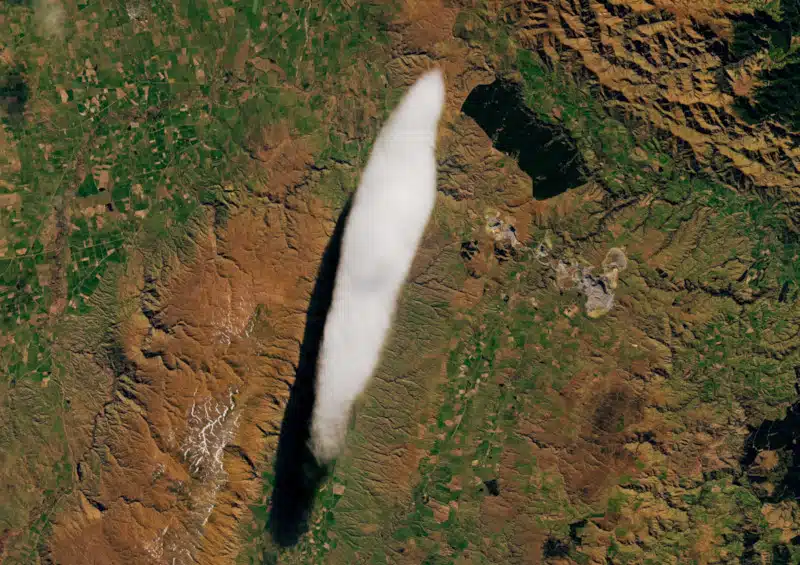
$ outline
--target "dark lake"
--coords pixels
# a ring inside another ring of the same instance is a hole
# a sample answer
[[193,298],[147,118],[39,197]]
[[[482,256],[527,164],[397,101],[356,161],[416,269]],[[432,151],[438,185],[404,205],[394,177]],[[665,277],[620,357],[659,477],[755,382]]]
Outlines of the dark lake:
[[583,168],[583,159],[565,129],[542,121],[525,105],[524,97],[520,86],[514,82],[498,79],[493,84],[479,86],[472,90],[462,107],[462,112],[473,118],[492,140],[495,148],[517,160],[520,169],[529,175],[533,182],[533,197],[539,200],[547,199],[584,183]]

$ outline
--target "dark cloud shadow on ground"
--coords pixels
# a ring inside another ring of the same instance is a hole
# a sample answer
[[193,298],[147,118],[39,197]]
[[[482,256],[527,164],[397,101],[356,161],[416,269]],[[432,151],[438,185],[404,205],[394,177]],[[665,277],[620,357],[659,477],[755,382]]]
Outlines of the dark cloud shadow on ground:
[[348,201],[339,217],[334,232],[325,249],[309,304],[298,366],[281,428],[275,466],[275,483],[272,496],[268,527],[275,543],[282,547],[294,546],[307,529],[317,491],[328,474],[328,469],[318,464],[309,447],[310,425],[315,396],[317,362],[327,315],[331,304],[337,267],[339,262],[342,236],[351,205]]

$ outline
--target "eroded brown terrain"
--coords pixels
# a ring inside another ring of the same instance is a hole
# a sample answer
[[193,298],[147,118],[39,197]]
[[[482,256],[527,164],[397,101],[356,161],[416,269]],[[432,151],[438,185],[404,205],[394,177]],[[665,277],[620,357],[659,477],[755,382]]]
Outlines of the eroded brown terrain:
[[312,198],[289,197],[284,203],[257,208],[242,206],[223,233],[216,233],[211,222],[197,226],[191,260],[183,263],[167,250],[160,257],[137,257],[120,280],[120,302],[131,305],[120,325],[121,346],[113,395],[95,421],[92,449],[80,466],[81,486],[78,509],[63,516],[53,538],[54,552],[62,563],[87,563],[87,546],[93,563],[187,563],[187,553],[202,555],[204,562],[233,559],[238,549],[234,543],[238,521],[260,489],[259,476],[252,464],[275,446],[282,412],[294,372],[305,315],[305,306],[319,257],[331,229],[331,212]]
[[[455,322],[481,324],[489,302],[502,293],[510,305],[545,304],[532,320],[555,339],[578,344],[571,360],[551,358],[540,344],[531,357],[508,344],[497,355],[546,371],[544,363],[570,374],[561,382],[545,382],[541,399],[491,392],[480,417],[509,412],[515,425],[495,424],[495,437],[521,439],[498,457],[466,462],[497,477],[503,495],[458,503],[425,499],[438,524],[457,514],[474,518],[480,534],[462,554],[446,548],[456,563],[574,563],[566,555],[546,555],[543,546],[563,526],[602,508],[621,490],[627,499],[602,519],[584,520],[580,551],[593,563],[604,563],[614,536],[637,551],[629,562],[645,562],[664,533],[697,529],[702,534],[674,555],[704,563],[730,562],[705,550],[720,543],[721,533],[697,522],[679,498],[697,489],[709,472],[739,468],[738,455],[748,424],[781,414],[784,404],[765,414],[734,399],[720,411],[698,402],[697,383],[678,388],[679,354],[719,312],[742,313],[764,295],[750,286],[754,253],[737,217],[720,220],[717,211],[701,206],[688,210],[644,196],[613,203],[595,182],[547,201],[531,200],[531,180],[493,148],[490,138],[459,109],[472,89],[495,79],[500,63],[480,42],[454,36],[457,18],[471,7],[463,3],[407,0],[391,27],[387,77],[397,89],[434,64],[446,70],[449,99],[440,138],[439,200],[404,297],[381,370],[358,410],[349,447],[335,474],[345,482],[324,486],[340,496],[332,535],[317,542],[316,525],[308,537],[316,547],[285,558],[286,563],[367,563],[374,542],[396,563],[421,563],[428,549],[392,536],[413,502],[422,464],[436,465],[442,455],[429,455],[434,441],[453,437],[452,454],[476,450],[477,431],[459,431],[459,417],[444,421],[444,430],[430,431],[446,398],[448,356],[461,339]],[[78,455],[78,486],[57,518],[47,549],[55,563],[233,563],[247,546],[252,504],[264,503],[262,471],[269,471],[297,365],[314,278],[339,210],[315,185],[324,173],[313,167],[313,144],[278,124],[255,139],[249,167],[268,176],[259,191],[236,197],[226,222],[216,222],[212,208],[188,230],[189,249],[165,242],[154,255],[135,252],[114,286],[118,311],[113,346],[100,352],[74,347],[73,369],[91,378],[93,393],[70,416],[72,451]],[[631,2],[582,3],[565,1],[489,4],[521,47],[538,51],[577,74],[583,69],[617,109],[672,137],[676,154],[689,148],[699,170],[713,173],[732,186],[764,188],[792,200],[800,183],[800,157],[794,136],[776,124],[749,126],[734,115],[731,96],[720,91],[724,75],[746,83],[749,69],[727,67],[717,47],[729,29],[725,14],[741,9],[735,5]],[[631,260],[621,279],[615,308],[592,327],[582,325],[584,298],[556,288],[554,267],[547,261],[509,282],[509,270],[524,251],[498,239],[486,222],[493,216],[514,227],[517,240],[527,246],[548,227],[561,238],[555,251],[599,266],[620,235],[632,235],[624,251]],[[798,346],[796,326],[764,332],[761,348],[781,360]],[[765,504],[764,515],[789,541],[795,534],[796,505]],[[684,219],[678,233],[649,222],[648,212],[661,204]],[[489,372],[481,386],[514,386],[515,370]],[[466,480],[467,472],[448,483],[453,492],[481,486]],[[618,486],[627,473],[649,488]],[[358,175],[347,162],[339,165],[352,177]],[[475,242],[465,261],[463,242]],[[334,537],[362,542],[332,544]]]
[[757,58],[738,63],[730,62],[725,42],[732,32],[729,16],[748,10],[738,2],[706,2],[689,4],[670,0],[591,2],[566,0],[557,2],[518,2],[498,10],[502,18],[511,24],[513,34],[523,47],[541,51],[554,63],[584,69],[593,84],[601,86],[608,103],[624,114],[635,116],[656,132],[668,132],[677,152],[689,149],[697,160],[697,170],[717,176],[730,185],[746,189],[755,186],[794,201],[800,181],[800,154],[796,134],[773,122],[755,126],[747,124],[734,112],[734,94],[746,96],[759,68]]

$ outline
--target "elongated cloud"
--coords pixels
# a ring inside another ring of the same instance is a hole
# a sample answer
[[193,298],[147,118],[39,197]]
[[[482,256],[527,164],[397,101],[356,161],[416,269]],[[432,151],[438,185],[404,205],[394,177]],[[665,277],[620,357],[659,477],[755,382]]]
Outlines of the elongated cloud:
[[385,339],[393,319],[397,299],[432,211],[436,196],[436,169],[435,148],[438,123],[444,103],[445,92],[442,74],[437,70],[426,73],[408,91],[378,136],[356,192],[345,229],[331,308],[326,321],[317,374],[316,397],[312,420],[311,447],[318,460],[325,463],[336,457],[342,448],[352,405],[365,388],[377,365]]

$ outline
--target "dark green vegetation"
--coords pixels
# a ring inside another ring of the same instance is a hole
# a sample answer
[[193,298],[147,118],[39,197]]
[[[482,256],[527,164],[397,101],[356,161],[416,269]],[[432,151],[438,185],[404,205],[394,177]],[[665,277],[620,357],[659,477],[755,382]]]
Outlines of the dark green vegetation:
[[797,41],[800,36],[800,2],[796,0],[787,0],[776,3],[777,10],[768,11],[756,10],[754,14],[741,16],[736,23],[731,49],[734,57],[741,58],[767,52],[767,66],[756,75],[760,83],[755,93],[752,103],[744,99],[737,101],[744,117],[754,121],[773,119],[784,122],[794,130],[800,129],[800,58]]
[[607,109],[594,91],[587,84],[580,84],[568,74],[567,69],[552,69],[540,62],[536,55],[525,51],[518,51],[514,64],[521,75],[527,103],[542,120],[563,125],[575,140],[591,171],[593,179],[601,183],[616,198],[655,193],[669,202],[679,203],[708,183],[686,173],[688,164],[676,161],[666,147],[667,140],[653,135],[651,131],[632,122],[627,122]]
[[559,194],[568,189],[582,184],[582,160],[564,132],[551,125],[547,126],[536,120],[526,106],[518,86],[502,80],[498,80],[489,85],[480,85],[471,92],[462,106],[462,112],[475,120],[492,140],[497,149],[516,158],[521,169],[532,178],[534,186],[534,198],[542,200]]
[[[4,412],[0,437],[4,475],[22,464],[32,483],[0,495],[7,502],[0,513],[0,537],[14,534],[9,553],[24,563],[40,552],[59,500],[71,490],[80,453],[72,453],[65,423],[73,407],[63,389],[74,380],[69,332],[100,315],[113,325],[115,312],[102,312],[113,294],[107,284],[119,276],[131,248],[152,249],[174,233],[183,231],[203,208],[213,208],[218,226],[224,225],[228,209],[235,204],[237,190],[266,191],[270,172],[259,165],[259,152],[271,143],[265,133],[274,124],[289,124],[289,136],[306,138],[319,169],[334,161],[359,161],[369,136],[369,117],[364,118],[365,139],[344,145],[336,131],[361,110],[351,92],[368,92],[380,66],[352,68],[353,53],[382,47],[372,14],[380,12],[366,2],[349,8],[338,2],[319,2],[292,9],[288,2],[212,3],[200,0],[156,2],[81,2],[48,30],[40,24],[48,3],[3,2],[0,6],[4,29],[14,29],[14,36],[2,36],[14,63],[0,66],[0,111],[8,132],[2,155],[20,164],[3,172],[0,193],[14,199],[9,209],[0,210],[0,247],[8,246],[0,262],[0,397]],[[341,194],[341,182],[332,178],[335,194]],[[256,43],[267,47],[257,54],[251,50]],[[335,94],[343,97],[342,104],[330,104]]]
[[[757,427],[748,438],[746,446],[747,450],[743,459],[743,464],[751,469],[750,480],[758,486],[770,482],[776,486],[775,491],[762,490],[758,492],[761,498],[772,501],[789,500],[796,500],[800,495],[800,450],[798,438],[800,434],[800,403],[795,403],[787,410],[784,418],[777,420],[766,420]],[[765,474],[754,468],[754,464],[758,454],[765,450],[778,450],[780,460],[778,465]],[[800,378],[798,378],[798,394],[800,394]]]
[[22,74],[22,69],[7,66],[0,67],[0,103],[5,111],[5,123],[12,127],[19,127],[23,118],[23,113],[29,96],[28,87]]
[[[292,549],[278,550],[267,533],[275,481],[272,459],[258,469],[265,488],[242,535],[251,544],[239,557],[245,563],[514,563],[533,553],[587,563],[589,554],[613,563],[700,563],[706,555],[723,562],[798,562],[798,546],[783,539],[774,505],[796,512],[797,472],[795,400],[800,247],[788,224],[791,208],[719,185],[676,153],[669,139],[610,111],[592,86],[516,47],[503,23],[478,10],[464,10],[453,33],[482,43],[506,81],[516,81],[528,107],[519,111],[572,139],[552,166],[574,168],[576,153],[595,197],[579,186],[559,197],[579,199],[567,213],[525,227],[530,237],[492,271],[492,285],[477,304],[461,308],[446,289],[461,289],[472,275],[457,252],[460,241],[468,242],[469,255],[492,256],[491,244],[481,241],[483,202],[476,203],[476,226],[442,208],[432,235],[453,244],[431,262],[428,284],[440,294],[409,284],[383,377],[358,411],[350,438],[352,457],[341,461],[317,494],[309,530]],[[12,563],[28,563],[45,554],[50,527],[78,475],[75,422],[81,393],[92,389],[103,403],[95,365],[77,362],[82,353],[114,356],[115,282],[137,248],[151,254],[160,244],[191,247],[190,228],[198,212],[213,209],[215,228],[224,228],[242,190],[279,201],[269,154],[285,135],[304,142],[309,154],[309,189],[337,207],[353,189],[378,125],[400,91],[385,85],[390,40],[384,24],[391,12],[364,2],[161,2],[80,2],[57,33],[43,31],[29,2],[5,2],[0,12],[13,26],[10,63],[0,69],[0,96],[6,136],[0,140],[0,237],[9,249],[0,260],[0,470],[3,480],[0,530]],[[625,247],[632,265],[620,278],[617,307],[606,318],[587,319],[577,293],[554,288],[552,259],[598,263],[609,247]],[[737,41],[741,56],[772,49],[774,88],[758,91],[764,116],[779,116],[792,92],[794,15],[787,3],[778,19],[759,21]],[[387,444],[408,446],[386,469],[373,463]],[[777,452],[777,465],[766,470],[758,457],[768,448]],[[548,258],[536,255],[547,241]]]
[[741,101],[740,106],[745,117],[755,121],[769,118],[784,121],[794,129],[800,128],[800,77],[800,61],[794,55],[784,62],[780,62],[778,66],[760,74],[759,78],[764,84],[758,88],[755,99],[755,104],[751,106]]
[[[584,564],[601,547],[608,563],[703,563],[700,548],[708,544],[714,557],[756,564],[764,554],[781,564],[798,560],[798,547],[781,541],[781,531],[764,516],[766,501],[792,501],[795,469],[783,422],[771,448],[783,450],[776,494],[764,498],[764,478],[751,469],[760,428],[781,417],[796,397],[796,309],[800,244],[787,226],[788,207],[718,185],[712,179],[689,173],[691,167],[668,152],[665,141],[613,114],[562,69],[550,69],[530,53],[520,51],[508,68],[519,72],[530,109],[540,119],[567,129],[587,161],[590,180],[604,188],[603,200],[535,228],[528,248],[518,251],[504,267],[504,285],[446,329],[448,348],[434,353],[448,358],[446,380],[437,393],[434,417],[417,421],[427,434],[415,444],[422,452],[408,503],[402,504],[368,486],[371,477],[350,460],[337,468],[318,497],[311,530],[293,550],[270,554],[275,562],[300,563],[347,562],[453,564],[467,558],[479,563],[508,563],[540,548],[544,557],[565,557]],[[621,293],[627,302],[606,319],[588,320],[582,312],[568,316],[577,298],[553,289],[551,267],[535,259],[540,242],[550,239],[555,257],[575,257],[616,246],[628,247],[637,267],[621,276]],[[581,374],[607,380],[618,370],[632,372],[631,379],[597,395],[576,410],[562,400],[576,394]],[[714,471],[692,472],[692,465],[710,448],[693,444],[706,428],[732,463]],[[354,458],[369,461],[377,434],[360,427],[351,434]],[[586,479],[547,460],[546,449],[564,449],[565,467],[585,469]],[[379,418],[386,408],[367,400],[359,418]],[[645,420],[648,409],[663,415],[659,426]],[[667,399],[647,406],[651,394]],[[530,453],[532,443],[542,450],[540,458]],[[746,443],[736,427],[753,434]],[[495,498],[508,513],[492,510]],[[414,330],[401,319],[401,334]],[[524,536],[531,531],[544,532],[541,538]],[[438,319],[431,314],[419,327]],[[650,259],[659,249],[665,258]],[[645,241],[656,238],[650,250]]]

